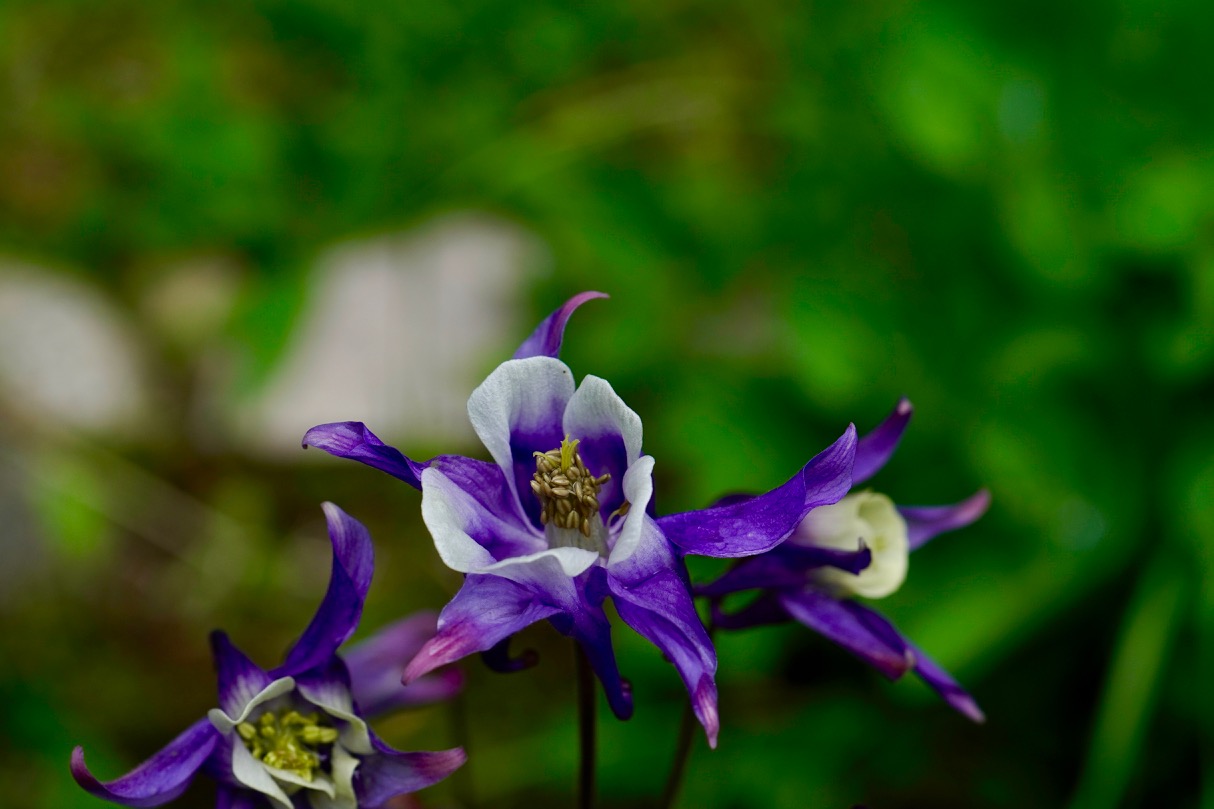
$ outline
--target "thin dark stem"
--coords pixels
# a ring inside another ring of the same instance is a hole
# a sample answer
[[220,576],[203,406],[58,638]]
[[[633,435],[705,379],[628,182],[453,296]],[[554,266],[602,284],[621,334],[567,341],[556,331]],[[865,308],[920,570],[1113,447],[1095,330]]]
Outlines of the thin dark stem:
[[[687,702],[685,706],[680,722],[672,765],[659,804],[659,809],[673,809],[679,796],[686,771],[692,745],[697,729],[697,720],[691,703]],[[715,635],[717,627],[710,618],[706,628],[710,641]],[[711,601],[714,611],[719,603],[719,599]]]
[[578,795],[578,809],[595,809],[596,711],[595,678],[587,656],[581,646],[575,640],[575,650],[577,678],[580,756]]
[[659,804],[660,809],[673,809],[679,795],[689,759],[689,755],[697,724],[696,717],[689,701],[684,709],[680,722],[674,757],[668,777]]

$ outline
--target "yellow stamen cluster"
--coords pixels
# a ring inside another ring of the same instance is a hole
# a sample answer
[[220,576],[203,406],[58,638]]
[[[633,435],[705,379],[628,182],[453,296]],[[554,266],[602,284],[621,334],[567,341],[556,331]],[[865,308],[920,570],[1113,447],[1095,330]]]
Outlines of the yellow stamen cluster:
[[577,450],[578,440],[570,440],[567,435],[558,448],[544,452],[535,452],[536,470],[530,486],[541,502],[541,522],[546,525],[578,530],[586,537],[590,537],[592,521],[599,511],[598,492],[611,476],[606,473],[597,477],[590,474]]
[[246,721],[236,725],[237,732],[253,756],[268,766],[296,774],[306,781],[311,782],[317,769],[321,767],[321,759],[317,751],[318,746],[331,744],[338,739],[338,731],[332,727],[320,724],[320,716],[316,712],[305,716],[293,709],[281,715],[271,712],[263,713],[256,723]]

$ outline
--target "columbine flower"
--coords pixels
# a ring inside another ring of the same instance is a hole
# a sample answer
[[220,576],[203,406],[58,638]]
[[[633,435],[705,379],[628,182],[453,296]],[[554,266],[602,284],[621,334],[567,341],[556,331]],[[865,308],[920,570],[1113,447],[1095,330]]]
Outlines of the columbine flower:
[[602,293],[587,292],[576,296],[542,322],[511,359],[497,368],[473,393],[467,406],[473,427],[494,460],[490,463],[448,454],[418,463],[383,443],[360,422],[321,425],[307,432],[304,443],[385,471],[422,490],[422,515],[445,564],[467,575],[463,587],[441,613],[437,634],[405,669],[405,682],[477,651],[500,654],[512,634],[543,618],[581,645],[604,688],[611,708],[621,719],[632,715],[631,695],[617,668],[603,602],[610,595],[622,620],[664,652],[683,679],[696,714],[713,745],[718,731],[714,648],[696,612],[680,552],[734,557],[763,552],[786,538],[811,508],[837,501],[847,491],[855,445],[854,427],[779,488],[745,503],[654,518],[652,457],[642,454],[642,422],[603,379],[588,375],[576,389],[570,369],[557,359],[567,319],[578,306]]
[[[983,714],[971,697],[943,669],[909,641],[882,615],[853,597],[876,599],[895,593],[906,577],[909,554],[940,533],[964,527],[981,517],[989,505],[989,493],[984,490],[952,506],[926,507],[897,506],[885,495],[869,491],[853,492],[835,504],[810,511],[787,541],[766,554],[744,560],[713,583],[697,589],[697,594],[716,598],[755,587],[764,591],[757,600],[737,613],[727,614],[714,606],[714,622],[721,628],[736,629],[794,619],[857,655],[893,680],[911,669],[954,708],[975,721],[983,721]],[[910,402],[904,398],[886,420],[857,443],[852,482],[859,484],[877,472],[893,454],[913,411]]]
[[[365,696],[382,707],[401,703],[400,695],[381,689],[374,671],[360,669],[353,682],[369,684],[365,691],[352,687],[352,674],[336,650],[356,629],[373,572],[372,542],[365,528],[334,505],[323,504],[333,548],[333,564],[329,587],[318,611],[281,666],[267,673],[252,662],[219,631],[211,637],[219,684],[219,706],[130,773],[111,782],[99,782],[86,767],[81,747],[74,749],[70,769],[79,784],[94,795],[130,807],[158,806],[181,795],[199,770],[205,770],[219,781],[219,809],[293,809],[309,805],[315,809],[350,809],[380,806],[392,796],[419,790],[446,777],[465,761],[461,748],[440,752],[401,753],[387,746],[368,729],[358,702]],[[372,639],[363,646],[362,657],[373,662],[382,652],[382,640]],[[396,625],[394,641],[400,642],[402,630]]]

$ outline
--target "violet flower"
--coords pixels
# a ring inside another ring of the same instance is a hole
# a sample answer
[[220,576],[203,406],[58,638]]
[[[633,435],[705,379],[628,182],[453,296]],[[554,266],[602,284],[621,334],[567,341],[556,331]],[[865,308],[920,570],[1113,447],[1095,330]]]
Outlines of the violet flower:
[[[940,533],[964,527],[981,517],[990,503],[986,489],[955,505],[932,507],[895,506],[888,496],[867,490],[851,493],[836,503],[813,510],[801,522],[788,540],[768,553],[746,559],[711,584],[697,588],[697,594],[714,598],[713,622],[722,629],[737,629],[794,619],[861,658],[892,680],[911,670],[958,711],[978,723],[985,718],[975,702],[948,673],[902,635],[885,617],[854,598],[878,599],[896,592],[906,577],[909,554]],[[863,483],[883,467],[893,453],[912,414],[911,402],[903,398],[885,421],[857,442],[852,483]],[[761,589],[760,598],[736,613],[725,613],[718,608],[721,596],[749,589]]]
[[478,651],[502,658],[510,636],[542,618],[578,642],[585,652],[617,717],[627,719],[633,710],[630,689],[618,671],[603,603],[610,596],[622,620],[663,652],[680,674],[711,745],[715,745],[718,728],[715,649],[696,611],[681,555],[742,556],[769,550],[788,536],[811,508],[838,501],[849,488],[856,436],[853,428],[780,487],[747,503],[655,518],[651,456],[642,454],[642,422],[603,379],[589,375],[576,388],[571,370],[557,359],[567,319],[585,301],[606,295],[588,291],[573,298],[543,321],[510,360],[499,366],[472,394],[467,406],[473,427],[493,459],[491,463],[448,454],[418,463],[385,444],[358,421],[321,425],[309,430],[302,443],[382,470],[422,490],[422,515],[444,563],[467,576],[461,589],[440,614],[438,633],[405,669],[404,682]]
[[[324,507],[333,548],[333,564],[328,590],[317,612],[280,667],[266,672],[251,661],[220,631],[210,636],[218,675],[219,705],[133,771],[115,780],[101,783],[86,767],[81,746],[74,749],[71,760],[72,775],[83,788],[101,798],[130,807],[158,806],[180,796],[200,770],[219,781],[218,809],[293,809],[309,805],[314,809],[350,809],[381,806],[393,796],[413,792],[440,781],[464,763],[465,753],[458,748],[441,752],[399,752],[386,745],[368,728],[358,702],[365,695],[377,698],[380,705],[400,704],[400,696],[375,688],[362,692],[351,683],[376,683],[375,672],[356,669],[355,676],[335,651],[356,629],[373,572],[372,544],[365,527],[329,502]],[[374,661],[379,640],[370,639],[361,655]]]

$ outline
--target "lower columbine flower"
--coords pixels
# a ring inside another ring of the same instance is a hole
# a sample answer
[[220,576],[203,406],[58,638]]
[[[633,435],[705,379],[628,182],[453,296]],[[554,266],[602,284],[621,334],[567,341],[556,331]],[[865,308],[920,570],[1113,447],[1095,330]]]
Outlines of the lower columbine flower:
[[631,692],[617,669],[603,602],[610,596],[622,620],[664,652],[681,676],[711,744],[718,731],[715,651],[694,606],[681,553],[739,557],[768,550],[787,537],[812,507],[836,502],[849,488],[855,441],[854,427],[779,488],[744,503],[657,518],[653,506],[653,458],[642,453],[642,422],[603,379],[588,375],[576,389],[570,369],[557,359],[566,321],[578,305],[601,294],[583,292],[544,320],[511,360],[500,365],[473,393],[467,406],[473,426],[494,461],[490,463],[448,454],[418,463],[383,443],[360,422],[319,425],[308,432],[303,443],[386,471],[422,491],[422,515],[444,563],[466,575],[463,587],[441,613],[437,634],[410,663],[403,676],[406,682],[476,651],[500,654],[511,635],[543,618],[581,645],[605,690],[610,707],[621,719],[632,715]]
[[[895,680],[910,669],[958,711],[979,723],[985,718],[975,702],[948,673],[902,635],[885,617],[854,598],[878,599],[896,592],[906,577],[909,553],[940,533],[969,525],[983,515],[989,504],[989,493],[984,490],[952,506],[926,507],[896,506],[887,496],[869,491],[852,492],[837,503],[810,511],[786,542],[765,554],[746,559],[711,584],[697,588],[697,594],[717,599],[742,590],[761,589],[759,599],[737,613],[725,613],[714,605],[713,622],[722,629],[738,629],[793,619],[820,633]],[[878,471],[892,455],[913,411],[910,402],[904,398],[882,424],[857,442],[853,482],[862,483]]]
[[[295,809],[309,804],[313,809],[351,809],[380,806],[395,795],[413,792],[443,779],[465,762],[463,750],[407,753],[388,748],[368,727],[359,704],[364,698],[380,707],[396,707],[413,699],[385,687],[373,664],[383,659],[383,639],[371,639],[361,646],[356,677],[335,651],[356,629],[373,572],[372,545],[365,527],[328,502],[324,507],[333,549],[333,568],[327,593],[311,623],[289,652],[283,665],[267,673],[252,662],[219,631],[211,637],[219,684],[219,705],[132,772],[111,782],[99,782],[87,768],[80,746],[73,751],[70,770],[79,784],[96,796],[131,807],[158,806],[181,795],[199,771],[204,770],[219,782],[219,809]],[[408,632],[396,624],[386,640],[398,644]]]

